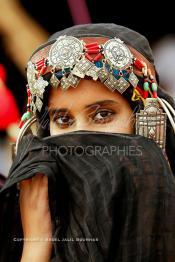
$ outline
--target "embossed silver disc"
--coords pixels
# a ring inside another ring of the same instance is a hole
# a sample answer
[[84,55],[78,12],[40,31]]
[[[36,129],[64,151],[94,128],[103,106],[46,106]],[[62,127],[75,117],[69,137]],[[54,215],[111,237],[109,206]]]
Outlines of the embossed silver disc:
[[49,52],[49,64],[56,68],[62,68],[60,69],[66,68],[70,68],[74,65],[75,65],[77,61],[80,57],[83,51],[83,46],[82,42],[78,39],[74,37],[70,36],[62,36],[60,37],[59,37],[55,43],[54,43]]
[[108,63],[113,66],[117,69],[119,69],[119,70],[127,68],[131,63],[132,65],[132,59],[133,57],[130,51],[126,45],[120,39],[116,38],[117,39],[112,39],[107,41],[104,45],[103,47],[104,49],[104,55]]

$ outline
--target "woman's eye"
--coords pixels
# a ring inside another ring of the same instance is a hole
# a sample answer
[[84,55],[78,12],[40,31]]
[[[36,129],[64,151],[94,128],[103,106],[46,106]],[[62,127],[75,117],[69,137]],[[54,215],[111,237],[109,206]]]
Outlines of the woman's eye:
[[55,116],[53,120],[54,122],[62,128],[66,128],[70,126],[74,123],[74,120],[71,116],[67,115],[59,115],[61,116],[57,115],[59,116]]
[[93,118],[93,121],[96,123],[106,123],[111,121],[112,119],[112,117],[115,113],[112,111],[107,110],[104,110],[97,112]]

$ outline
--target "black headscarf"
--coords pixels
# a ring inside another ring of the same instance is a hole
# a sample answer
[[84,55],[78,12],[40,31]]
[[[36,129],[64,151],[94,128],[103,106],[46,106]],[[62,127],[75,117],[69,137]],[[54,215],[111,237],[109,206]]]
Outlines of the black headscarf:
[[137,32],[129,28],[119,25],[111,23],[98,23],[94,24],[86,24],[73,26],[57,32],[53,34],[53,35],[49,37],[48,42],[43,45],[40,46],[33,54],[34,54],[44,47],[56,41],[56,39],[60,36],[66,35],[69,36],[74,36],[79,38],[82,37],[103,37],[112,38],[116,37],[119,38],[127,44],[134,48],[146,58],[149,59],[147,60],[153,64],[154,64],[154,60],[151,48],[148,41],[144,36]]
[[5,176],[0,173],[0,187],[1,189],[4,184],[6,179]]
[[[67,35],[74,36],[79,38],[84,37],[103,37],[112,38],[116,37],[120,39],[135,49],[140,53],[152,64],[155,69],[157,81],[159,84],[159,79],[158,74],[154,65],[154,60],[151,48],[148,41],[145,36],[129,28],[119,25],[111,23],[99,23],[95,24],[86,24],[73,26],[57,32],[50,36],[47,42],[39,47],[32,55],[30,59],[39,51],[45,47],[52,44],[56,41],[59,36]],[[175,175],[175,158],[174,160],[175,152],[175,137],[174,132],[171,125],[169,121],[167,121],[166,148],[166,152],[173,172]],[[140,111],[143,107],[142,101],[131,101],[132,93],[132,89],[128,88],[122,95],[126,98],[134,112],[135,113]],[[48,99],[50,87],[51,86],[47,86],[44,95],[43,104],[43,108],[41,112],[37,115],[39,122],[43,121],[43,115],[46,115],[45,118],[47,118],[46,110],[48,103]],[[175,110],[174,99],[163,89],[159,85],[158,90],[158,96],[168,101]],[[39,136],[49,136],[49,127],[43,128],[41,124],[38,130]],[[143,78],[138,77],[140,86],[143,86]],[[45,119],[46,122],[50,120]]]

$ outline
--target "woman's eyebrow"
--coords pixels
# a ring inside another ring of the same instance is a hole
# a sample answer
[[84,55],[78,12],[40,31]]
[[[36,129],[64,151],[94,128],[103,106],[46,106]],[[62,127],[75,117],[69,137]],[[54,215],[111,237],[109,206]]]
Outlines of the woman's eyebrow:
[[51,115],[57,114],[63,112],[67,112],[70,110],[67,108],[53,108],[55,109],[50,109],[49,112],[50,116]]
[[113,100],[99,100],[101,101],[97,101],[93,103],[86,105],[85,108],[88,108],[96,106],[100,106],[113,105],[118,105],[118,102]]

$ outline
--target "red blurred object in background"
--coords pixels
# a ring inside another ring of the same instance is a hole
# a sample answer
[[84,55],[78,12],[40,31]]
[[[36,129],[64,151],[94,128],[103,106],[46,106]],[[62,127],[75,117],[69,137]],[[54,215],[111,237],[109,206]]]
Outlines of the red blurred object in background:
[[4,66],[1,64],[0,65],[0,78],[5,84],[7,76],[6,73]]
[[5,84],[6,78],[6,73],[5,69],[1,63],[0,66],[0,130],[5,130],[12,124],[19,123],[20,118],[19,115],[19,109],[18,111],[17,105],[12,93],[7,87]]

